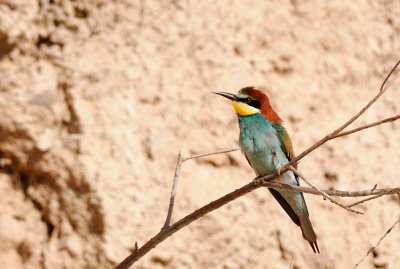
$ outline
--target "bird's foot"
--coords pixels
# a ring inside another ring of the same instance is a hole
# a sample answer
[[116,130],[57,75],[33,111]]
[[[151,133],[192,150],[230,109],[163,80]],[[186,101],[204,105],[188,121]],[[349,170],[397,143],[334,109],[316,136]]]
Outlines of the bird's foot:
[[258,176],[254,178],[252,182],[252,183],[256,184],[260,183],[260,179],[264,176]]

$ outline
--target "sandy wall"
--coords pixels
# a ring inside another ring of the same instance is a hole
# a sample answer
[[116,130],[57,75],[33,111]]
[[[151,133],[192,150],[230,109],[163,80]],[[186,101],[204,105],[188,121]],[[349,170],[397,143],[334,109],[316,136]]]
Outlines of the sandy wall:
[[[164,222],[178,152],[182,150],[186,155],[237,147],[238,129],[236,117],[230,103],[210,93],[215,90],[235,92],[243,86],[260,85],[265,87],[274,107],[283,119],[293,141],[295,152],[299,153],[349,118],[375,95],[385,75],[400,57],[400,1],[145,1],[1,0],[0,8],[0,268],[110,268],[129,254],[136,240],[140,246],[160,230]],[[315,255],[298,230],[266,189],[259,189],[202,218],[165,241],[138,262],[136,268],[288,268],[292,259],[292,268],[352,268],[399,216],[400,200],[397,194],[356,207],[365,215],[352,214],[316,196],[306,196],[312,222],[319,238],[320,255]],[[299,169],[321,188],[353,190],[398,186],[400,158],[400,124],[395,122],[327,143],[300,162]],[[240,151],[186,162],[182,168],[173,222],[203,205],[249,182],[255,176]],[[398,268],[400,260],[400,227],[396,227],[360,268]],[[357,126],[397,114],[400,110],[400,84],[396,83],[355,125]]]

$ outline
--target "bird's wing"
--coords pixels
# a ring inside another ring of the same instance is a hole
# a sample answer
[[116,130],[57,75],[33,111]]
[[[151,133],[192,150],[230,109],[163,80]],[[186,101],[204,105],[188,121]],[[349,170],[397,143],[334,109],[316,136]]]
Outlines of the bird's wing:
[[[282,150],[285,154],[289,162],[290,161],[294,158],[294,153],[290,137],[289,136],[285,129],[281,124],[277,123],[272,123],[272,126],[276,131],[278,135],[278,137],[280,141],[280,146]],[[297,164],[293,165],[297,168]]]
[[[286,130],[281,124],[277,123],[272,123],[272,127],[277,131],[278,137],[280,141],[280,146],[282,150],[285,154],[288,159],[288,161],[291,161],[294,157],[294,153],[292,145],[291,140]],[[293,219],[291,215],[287,209],[282,204],[279,200],[276,194],[272,193],[281,205],[291,217]],[[307,216],[308,216],[308,211],[304,198],[303,194],[301,192],[301,195]],[[300,185],[298,176],[294,175],[297,182],[297,185]],[[294,166],[297,170],[297,164],[294,164]],[[294,219],[293,221],[297,224],[297,223]]]
[[[282,207],[290,217],[294,223],[301,227],[302,232],[303,236],[310,244],[314,252],[319,251],[318,246],[316,240],[316,236],[309,219],[309,215],[306,203],[304,199],[303,193],[300,193],[301,198],[304,211],[303,210],[304,214],[297,215],[293,208],[289,203],[284,197],[284,191],[279,191],[270,188],[269,190]],[[276,130],[278,137],[280,141],[280,146],[289,161],[290,161],[294,158],[294,154],[292,144],[288,134],[285,129],[281,124],[277,123],[272,123],[272,127]],[[300,185],[298,176],[295,173],[294,175],[297,185]],[[297,163],[293,166],[297,169]]]
[[270,188],[268,188],[268,189],[281,206],[289,216],[296,225],[300,226],[300,221],[299,217],[295,212],[291,206],[282,195],[280,192],[274,189]]

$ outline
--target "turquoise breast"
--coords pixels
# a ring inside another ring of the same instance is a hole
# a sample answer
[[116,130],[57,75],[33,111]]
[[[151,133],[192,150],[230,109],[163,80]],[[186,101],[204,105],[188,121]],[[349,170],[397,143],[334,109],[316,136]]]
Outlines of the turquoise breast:
[[277,167],[276,161],[271,158],[274,156],[279,158],[283,157],[276,154],[281,155],[280,142],[276,130],[272,127],[270,122],[261,114],[257,114],[245,117],[239,116],[239,123],[240,131],[239,144],[241,149],[246,156],[258,176],[266,175],[274,172]]

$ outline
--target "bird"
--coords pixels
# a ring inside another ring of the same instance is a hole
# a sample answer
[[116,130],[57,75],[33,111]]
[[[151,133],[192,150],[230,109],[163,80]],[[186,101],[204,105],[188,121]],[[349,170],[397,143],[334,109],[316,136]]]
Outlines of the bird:
[[[254,87],[244,87],[238,91],[237,95],[225,92],[212,92],[230,100],[237,115],[240,129],[239,143],[241,150],[244,154],[248,162],[256,174],[256,178],[268,175],[273,173],[277,170],[279,175],[274,181],[281,183],[296,185],[300,186],[298,176],[289,170],[282,174],[279,173],[280,167],[284,166],[294,158],[294,153],[291,140],[285,128],[281,119],[270,104],[268,96],[262,91]],[[308,211],[304,197],[301,192],[294,192],[286,190],[277,190],[269,187],[270,192],[280,205],[286,212],[294,223],[301,228],[303,238],[308,241],[314,253],[320,253],[317,241],[317,237],[310,220]]]

